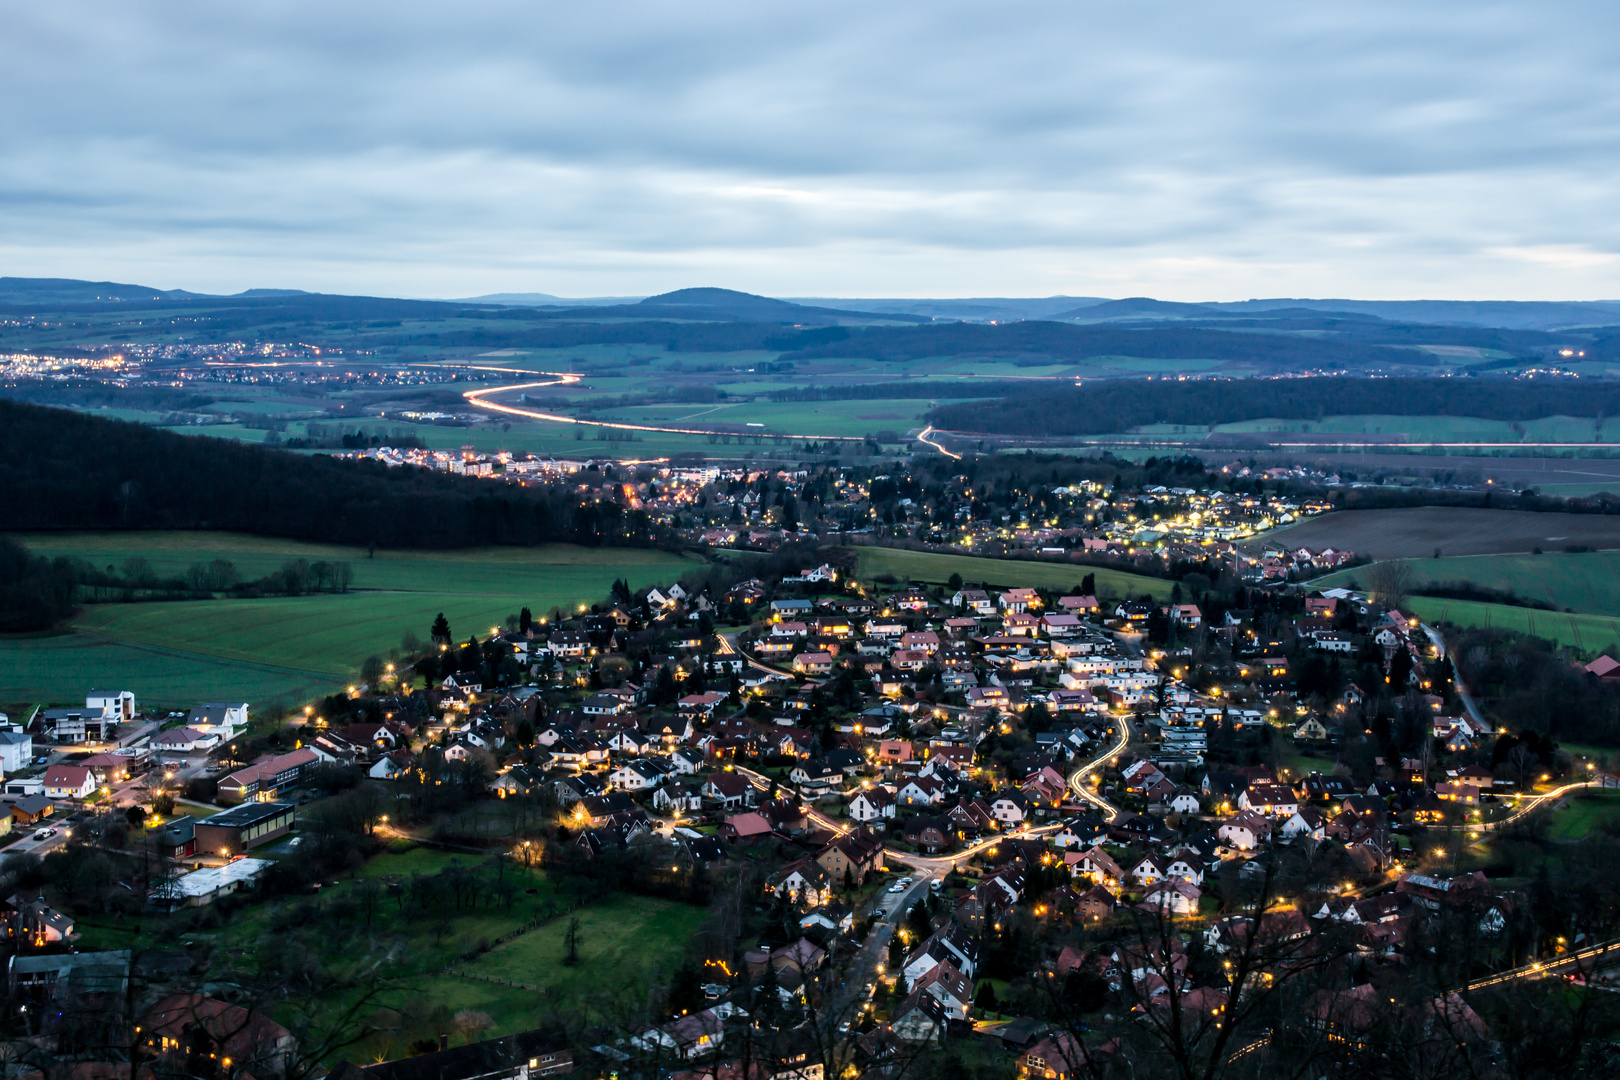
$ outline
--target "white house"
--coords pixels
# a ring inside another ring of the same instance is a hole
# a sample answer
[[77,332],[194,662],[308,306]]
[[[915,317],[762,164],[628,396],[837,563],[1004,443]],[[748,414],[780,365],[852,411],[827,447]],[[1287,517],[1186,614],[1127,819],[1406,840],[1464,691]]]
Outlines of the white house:
[[83,799],[95,791],[95,779],[90,769],[82,766],[56,765],[47,770],[44,779],[44,793],[48,798],[67,799]]
[[133,721],[135,713],[135,698],[131,691],[92,690],[86,697],[86,709],[97,710],[113,722],[124,723]]
[[992,816],[999,822],[1006,824],[1022,824],[1027,816],[1027,801],[1021,792],[1012,791],[998,795],[991,804]]
[[193,708],[188,716],[186,725],[205,734],[214,734],[223,739],[235,738],[239,730],[247,727],[249,720],[249,707],[247,703],[207,702]]
[[851,820],[863,823],[871,823],[885,818],[892,819],[895,814],[896,803],[893,795],[885,787],[878,786],[868,789],[864,789],[851,798],[848,804],[848,816]]
[[22,770],[29,764],[32,754],[32,736],[25,732],[0,732],[0,770],[7,774]]
[[1218,838],[1231,846],[1240,850],[1252,850],[1270,838],[1272,827],[1271,821],[1255,811],[1246,811],[1220,824],[1217,833]]
[[624,791],[639,791],[652,789],[662,783],[666,775],[666,770],[657,767],[657,763],[649,761],[633,761],[624,764],[609,773],[609,782],[612,789]]
[[1189,882],[1177,879],[1167,879],[1154,886],[1145,896],[1143,902],[1145,906],[1173,915],[1191,915],[1197,912],[1201,896],[1201,890]]
[[409,751],[397,751],[380,757],[370,768],[367,773],[372,779],[391,780],[395,779],[409,771]]

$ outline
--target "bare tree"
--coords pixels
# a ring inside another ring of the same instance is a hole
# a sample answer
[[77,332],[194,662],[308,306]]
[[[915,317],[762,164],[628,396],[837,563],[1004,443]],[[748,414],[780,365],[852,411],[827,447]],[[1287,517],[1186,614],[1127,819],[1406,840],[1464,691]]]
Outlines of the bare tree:
[[1400,608],[1405,605],[1414,582],[1414,574],[1409,564],[1403,560],[1385,560],[1374,565],[1368,573],[1372,591],[1377,601],[1391,608]]

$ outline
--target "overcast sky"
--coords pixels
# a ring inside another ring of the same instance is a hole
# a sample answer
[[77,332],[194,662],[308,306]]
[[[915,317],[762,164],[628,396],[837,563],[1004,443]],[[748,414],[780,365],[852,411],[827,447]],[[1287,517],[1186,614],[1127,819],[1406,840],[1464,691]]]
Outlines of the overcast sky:
[[416,297],[535,290],[565,295],[645,294],[698,284],[817,296],[1146,295],[1185,300],[1288,296],[1391,298],[1591,299],[1620,297],[1620,65],[1613,59],[1620,6],[1610,3],[1358,2],[1354,3],[1064,2],[568,3],[148,0],[0,0],[0,274],[110,279],[212,292],[271,286]]

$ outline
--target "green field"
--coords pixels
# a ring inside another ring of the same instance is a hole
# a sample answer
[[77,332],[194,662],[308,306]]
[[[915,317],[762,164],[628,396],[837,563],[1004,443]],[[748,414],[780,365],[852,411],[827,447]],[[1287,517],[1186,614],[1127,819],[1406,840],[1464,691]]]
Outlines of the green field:
[[[1587,553],[1552,553],[1540,555],[1492,555],[1400,560],[1410,567],[1415,585],[1460,581],[1511,592],[1527,598],[1549,601],[1559,607],[1592,614],[1620,614],[1620,551],[1603,551]],[[1354,580],[1365,586],[1370,582],[1370,567],[1340,571],[1313,582],[1321,587],[1343,586]]]
[[859,550],[859,572],[866,580],[881,573],[920,582],[943,583],[954,573],[960,574],[964,581],[1002,587],[1032,587],[1064,590],[1077,588],[1088,572],[1095,574],[1098,593],[1118,597],[1149,594],[1159,599],[1168,598],[1172,582],[1115,570],[1037,561],[1010,560],[862,546]]
[[1433,623],[1448,622],[1465,627],[1490,627],[1536,636],[1590,652],[1608,652],[1620,657],[1620,617],[1552,612],[1505,605],[1420,597],[1411,597],[1406,605],[1424,621]]
[[1579,840],[1608,826],[1620,825],[1620,793],[1599,793],[1582,791],[1576,794],[1563,805],[1552,812],[1547,835],[1554,840]]
[[86,605],[73,623],[74,634],[57,637],[0,639],[0,703],[81,701],[86,690],[111,682],[130,687],[150,706],[189,706],[199,700],[237,697],[259,706],[274,699],[292,704],[351,680],[366,657],[387,654],[408,630],[425,639],[434,616],[443,611],[457,639],[484,634],[526,605],[538,615],[604,599],[614,578],[626,577],[633,587],[670,582],[695,565],[691,560],[659,551],[555,545],[535,548],[487,548],[453,552],[378,552],[373,560],[365,550],[219,533],[157,533],[26,535],[18,538],[38,554],[81,557],[95,564],[118,566],[131,555],[147,559],[160,574],[179,573],[192,562],[223,558],[232,561],[246,579],[265,575],[289,559],[348,561],[354,569],[353,592],[310,596]]
[[[1356,414],[1329,416],[1316,420],[1266,418],[1222,424],[1215,428],[1217,434],[1348,434],[1402,436],[1409,442],[1475,441],[1512,443],[1527,442],[1620,442],[1620,418],[1606,418],[1600,427],[1590,418],[1555,416],[1518,423],[1470,417]],[[1179,434],[1198,433],[1208,429],[1187,425],[1158,424],[1134,429],[1143,434]]]
[[[368,923],[353,910],[338,923],[331,914],[357,894],[350,880],[324,890],[319,897],[281,897],[234,912],[219,928],[184,929],[191,911],[121,921],[103,915],[79,921],[88,948],[171,947],[177,938],[210,946],[224,954],[251,960],[271,949],[308,947],[301,927],[318,926],[313,936],[335,935],[356,947],[322,954],[324,963],[339,966],[359,959],[366,948],[386,948],[393,958],[383,975],[389,983],[380,1003],[404,1010],[401,1028],[381,1033],[362,1044],[367,1056],[402,1058],[409,1042],[453,1030],[449,1023],[456,1012],[468,1009],[487,1013],[494,1024],[486,1038],[534,1027],[543,1014],[569,1009],[593,1009],[616,1020],[619,1003],[645,1008],[649,978],[668,978],[707,915],[706,909],[664,900],[614,893],[592,896],[580,910],[579,966],[562,966],[567,913],[469,962],[457,961],[477,945],[523,927],[548,904],[564,907],[573,891],[543,871],[509,864],[502,873],[519,888],[510,907],[482,895],[463,907],[418,912],[407,899],[383,897]],[[413,875],[432,875],[454,865],[473,870],[483,861],[479,857],[418,848],[373,858],[353,876],[405,882]],[[532,989],[493,984],[476,975],[525,984]]]

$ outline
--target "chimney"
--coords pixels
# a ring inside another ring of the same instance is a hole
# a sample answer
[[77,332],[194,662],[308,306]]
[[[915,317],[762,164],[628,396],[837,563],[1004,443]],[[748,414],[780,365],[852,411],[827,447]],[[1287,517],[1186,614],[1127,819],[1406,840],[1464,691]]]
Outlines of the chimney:
[[449,1034],[441,1034],[439,1037],[439,1050],[444,1052],[448,1047]]

